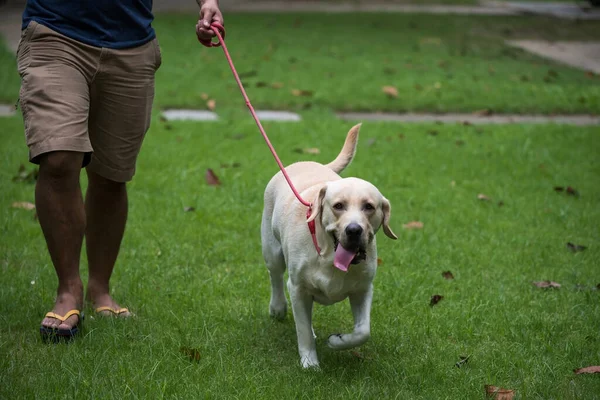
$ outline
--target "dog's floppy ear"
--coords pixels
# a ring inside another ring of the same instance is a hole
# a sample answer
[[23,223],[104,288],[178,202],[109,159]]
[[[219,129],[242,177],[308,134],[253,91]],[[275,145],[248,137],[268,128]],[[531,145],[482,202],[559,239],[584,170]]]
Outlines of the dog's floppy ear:
[[324,185],[320,190],[318,195],[316,199],[312,202],[312,212],[308,219],[307,218],[307,222],[311,222],[312,221],[321,213],[322,209],[322,205],[327,189],[327,185]]
[[385,235],[392,239],[397,239],[397,237],[391,229],[389,225],[389,223],[391,215],[391,206],[389,201],[384,197],[383,198],[382,204],[383,216],[383,220],[382,224]]

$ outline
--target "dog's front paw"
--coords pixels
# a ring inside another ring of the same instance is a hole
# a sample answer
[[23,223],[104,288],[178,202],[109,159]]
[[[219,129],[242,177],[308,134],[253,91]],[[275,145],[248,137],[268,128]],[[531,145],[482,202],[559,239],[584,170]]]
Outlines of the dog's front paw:
[[327,341],[328,347],[337,350],[344,350],[352,348],[357,347],[367,342],[370,336],[368,332],[356,332],[349,334],[336,334],[330,335]]
[[328,337],[327,344],[330,348],[338,350],[338,349],[342,349],[346,348],[346,345],[343,339],[344,335],[340,334],[333,334]]
[[320,369],[319,363],[317,358],[315,357],[308,356],[304,357],[301,357],[301,364],[304,369]]
[[279,320],[283,320],[285,317],[287,313],[287,305],[288,304],[284,303],[282,305],[278,305],[270,304],[269,309],[270,316],[275,319]]

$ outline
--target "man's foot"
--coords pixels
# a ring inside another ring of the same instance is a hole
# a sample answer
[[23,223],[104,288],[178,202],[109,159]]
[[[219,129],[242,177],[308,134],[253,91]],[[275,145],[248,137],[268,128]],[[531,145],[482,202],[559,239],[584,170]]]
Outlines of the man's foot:
[[107,291],[102,291],[96,290],[88,284],[88,288],[87,292],[86,299],[92,306],[96,310],[100,308],[104,308],[103,310],[97,311],[97,315],[108,316],[115,316],[127,318],[132,316],[132,313],[128,310],[123,308],[115,302]]
[[[73,309],[80,310],[82,309],[83,299],[83,293],[81,289],[79,290],[74,290],[79,294],[74,294],[69,292],[65,292],[58,295],[57,296],[52,312],[61,316],[66,314]],[[76,315],[73,315],[61,322],[58,318],[46,317],[42,321],[41,326],[52,329],[66,330],[70,330],[79,323],[80,317]]]

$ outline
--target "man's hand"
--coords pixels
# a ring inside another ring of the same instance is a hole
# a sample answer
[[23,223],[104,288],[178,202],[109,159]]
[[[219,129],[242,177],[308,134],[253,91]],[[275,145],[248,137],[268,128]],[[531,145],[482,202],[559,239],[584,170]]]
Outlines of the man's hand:
[[211,23],[216,22],[221,23],[219,24],[224,25],[222,13],[219,9],[218,0],[196,0],[200,6],[199,20],[196,26],[196,32],[199,39],[205,41],[209,41],[216,36],[214,32],[211,28]]

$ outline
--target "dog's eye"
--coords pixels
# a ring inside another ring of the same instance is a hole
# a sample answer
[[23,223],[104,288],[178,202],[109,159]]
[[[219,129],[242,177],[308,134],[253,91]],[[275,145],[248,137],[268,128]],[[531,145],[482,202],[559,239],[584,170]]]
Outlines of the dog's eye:
[[374,210],[374,206],[372,204],[368,203],[367,202],[364,206],[364,210],[370,211]]
[[338,202],[333,205],[333,208],[336,210],[342,210],[344,209],[344,205],[342,203]]

